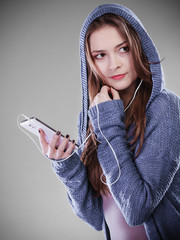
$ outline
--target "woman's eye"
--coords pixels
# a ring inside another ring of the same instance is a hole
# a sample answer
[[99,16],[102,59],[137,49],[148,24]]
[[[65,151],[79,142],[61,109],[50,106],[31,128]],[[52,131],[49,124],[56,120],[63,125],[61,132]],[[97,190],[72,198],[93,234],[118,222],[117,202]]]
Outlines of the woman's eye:
[[120,52],[125,53],[123,52],[128,52],[129,51],[129,47],[127,46],[120,48]]
[[103,53],[101,53],[97,55],[94,57],[97,59],[101,59],[106,55]]

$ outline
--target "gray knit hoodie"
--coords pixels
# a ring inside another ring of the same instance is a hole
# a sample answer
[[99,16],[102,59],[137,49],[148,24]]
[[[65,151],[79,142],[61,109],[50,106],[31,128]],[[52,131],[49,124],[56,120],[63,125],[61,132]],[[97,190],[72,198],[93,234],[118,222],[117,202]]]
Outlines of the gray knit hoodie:
[[[101,143],[98,148],[97,155],[111,193],[128,224],[134,226],[143,224],[149,240],[176,240],[180,239],[180,172],[179,168],[180,164],[180,99],[172,93],[164,89],[163,84],[163,76],[160,64],[151,64],[150,68],[152,75],[153,87],[151,96],[146,108],[147,125],[144,138],[144,143],[139,155],[135,161],[125,139],[126,132],[124,122],[124,109],[122,100],[115,100],[109,101],[99,104],[99,121],[101,126],[101,130],[108,140],[116,153],[121,170],[121,176],[115,184],[110,184],[117,179],[119,174],[117,164],[112,153],[109,148],[99,129],[97,119],[97,110],[95,106],[89,110],[88,102],[87,71],[85,54],[84,49],[84,41],[87,29],[91,22],[96,18],[106,13],[114,13],[119,15],[129,21],[140,37],[144,51],[147,57],[149,62],[159,62],[159,56],[153,43],[138,18],[129,9],[117,4],[105,4],[97,8],[87,17],[81,31],[80,40],[81,71],[82,85],[82,110],[79,120],[79,144],[85,139],[88,120],[89,117],[93,126],[94,131]],[[53,161],[52,165],[54,170],[58,176],[66,186],[69,200],[74,212],[78,216],[97,230],[104,229],[106,239],[110,239],[110,233],[103,214],[102,197],[94,198],[92,192],[92,187],[88,180],[86,168],[81,161],[79,154],[74,154],[71,158],[65,161]]]

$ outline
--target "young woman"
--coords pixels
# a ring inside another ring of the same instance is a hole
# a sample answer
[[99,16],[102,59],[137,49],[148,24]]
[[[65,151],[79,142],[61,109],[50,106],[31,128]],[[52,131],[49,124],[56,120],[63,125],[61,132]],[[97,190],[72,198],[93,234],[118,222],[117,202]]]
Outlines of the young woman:
[[85,144],[76,153],[72,154],[75,145],[74,140],[68,147],[69,134],[56,149],[55,145],[61,134],[57,131],[49,145],[45,140],[43,132],[40,128],[40,140],[43,153],[52,159],[52,165],[55,172],[66,186],[70,203],[75,213],[97,230],[104,229],[106,239],[116,240],[123,239],[150,239],[154,240],[163,239],[180,239],[180,193],[179,189],[180,177],[180,149],[179,145],[180,139],[180,101],[178,97],[163,88],[163,76],[159,56],[153,43],[139,20],[129,9],[117,4],[105,4],[95,9],[87,18],[82,28],[80,42],[82,90],[83,98],[82,109],[79,119],[79,146],[89,136]]

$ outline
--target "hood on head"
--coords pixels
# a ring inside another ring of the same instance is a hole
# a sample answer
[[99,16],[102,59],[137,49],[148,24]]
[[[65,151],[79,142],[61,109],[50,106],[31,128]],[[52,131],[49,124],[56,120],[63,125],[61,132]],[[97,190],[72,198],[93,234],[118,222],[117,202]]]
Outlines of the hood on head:
[[[90,24],[97,18],[107,13],[113,13],[118,15],[122,17],[127,20],[136,31],[140,37],[142,46],[147,58],[150,63],[155,63],[160,62],[159,55],[151,39],[143,26],[141,22],[138,18],[132,11],[125,7],[121,5],[117,4],[103,4],[98,7],[92,11],[86,19],[82,27],[80,35],[80,48],[81,70],[82,92],[82,109],[80,123],[81,138],[82,142],[86,137],[86,133],[88,124],[88,109],[89,101],[88,90],[87,75],[87,71],[85,51],[85,39],[87,30]],[[159,94],[163,87],[164,82],[162,69],[161,64],[150,64],[150,70],[152,74],[152,80],[153,84],[151,96],[149,100],[148,104]]]

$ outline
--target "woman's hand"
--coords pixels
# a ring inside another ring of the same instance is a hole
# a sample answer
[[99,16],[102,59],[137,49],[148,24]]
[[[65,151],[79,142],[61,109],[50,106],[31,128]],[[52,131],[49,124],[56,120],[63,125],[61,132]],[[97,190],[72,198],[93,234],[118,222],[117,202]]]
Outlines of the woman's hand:
[[[90,108],[94,107],[97,104],[107,101],[118,99],[120,99],[120,97],[118,91],[117,92],[114,88],[110,87],[104,85],[101,89],[100,91],[95,97],[90,106]],[[111,94],[112,98],[110,96]]]
[[71,154],[75,146],[75,142],[74,140],[70,142],[69,141],[69,135],[66,135],[58,147],[56,147],[56,145],[61,135],[61,134],[59,131],[55,134],[54,135],[51,141],[48,143],[45,138],[44,133],[42,129],[39,129],[39,139],[42,150],[42,153],[48,157],[49,158],[55,160],[63,159],[69,157]]

